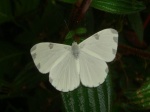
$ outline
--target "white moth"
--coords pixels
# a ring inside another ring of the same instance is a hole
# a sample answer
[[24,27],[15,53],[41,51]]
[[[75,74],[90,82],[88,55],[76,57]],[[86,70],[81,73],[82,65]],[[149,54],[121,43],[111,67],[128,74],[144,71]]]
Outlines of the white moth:
[[115,57],[117,49],[118,43],[118,33],[116,30],[109,28],[110,29],[105,29],[93,35],[85,40],[79,44],[75,42],[72,43],[72,46],[62,44],[45,42],[34,45],[31,49],[31,54],[35,64],[38,70],[42,73],[49,73],[49,80],[50,82],[57,90],[65,92],[71,91],[78,87],[80,84],[80,80],[82,84],[83,85],[87,87],[96,87],[103,83],[108,73],[108,67],[106,63],[112,61]]

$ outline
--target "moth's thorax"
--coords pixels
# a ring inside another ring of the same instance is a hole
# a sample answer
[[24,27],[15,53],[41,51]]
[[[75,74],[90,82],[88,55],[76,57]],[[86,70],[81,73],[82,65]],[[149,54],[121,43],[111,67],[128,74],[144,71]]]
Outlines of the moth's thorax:
[[78,58],[80,51],[79,52],[79,47],[77,43],[78,42],[73,42],[72,45],[72,53],[75,58]]

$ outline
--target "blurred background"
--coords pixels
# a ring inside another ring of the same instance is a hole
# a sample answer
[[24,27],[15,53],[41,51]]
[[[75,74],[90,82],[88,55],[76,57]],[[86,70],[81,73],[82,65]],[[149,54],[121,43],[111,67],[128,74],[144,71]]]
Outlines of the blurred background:
[[[115,28],[119,33],[119,41],[117,54],[115,60],[108,64],[110,70],[108,84],[110,85],[104,86],[102,84],[102,91],[107,90],[101,98],[105,101],[98,100],[90,104],[97,105],[104,102],[104,109],[99,111],[97,109],[94,111],[90,110],[84,112],[110,112],[108,111],[117,112],[150,112],[150,0],[81,0],[9,0],[0,0],[0,112],[64,112],[66,111],[71,112],[73,106],[67,106],[66,102],[73,102],[67,99],[74,96],[74,94],[78,94],[78,90],[70,93],[62,93],[53,88],[49,82],[48,75],[39,73],[34,64],[30,54],[30,48],[37,43],[42,42],[53,42],[71,44],[73,40],[73,38],[79,42],[100,30],[107,28]],[[82,94],[84,99],[94,96],[99,95],[98,91],[93,89],[93,93],[86,96]],[[89,90],[81,86],[79,88],[84,90],[84,93]],[[72,112],[80,112],[75,110]],[[111,106],[110,110],[107,108]]]

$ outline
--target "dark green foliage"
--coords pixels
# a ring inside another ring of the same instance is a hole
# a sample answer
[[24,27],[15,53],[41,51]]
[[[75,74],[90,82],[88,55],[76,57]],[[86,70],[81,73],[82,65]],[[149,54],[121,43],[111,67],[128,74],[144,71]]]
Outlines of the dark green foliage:
[[134,91],[132,91],[126,92],[126,95],[129,101],[129,105],[127,105],[127,107],[135,110],[149,110],[150,108],[150,80],[149,80],[143,84],[138,90]]
[[[88,10],[84,10],[88,7],[84,5],[80,7],[80,11],[86,11],[79,16],[83,16],[79,22],[70,23],[71,15],[75,13],[73,9],[74,5],[78,9],[76,0],[0,0],[0,112],[75,112],[150,112],[150,45],[149,33],[150,25],[150,18],[149,14],[150,4],[149,0],[92,0]],[[113,62],[109,63],[109,74],[103,84],[95,88],[88,88],[81,85],[73,91],[65,93],[57,91],[49,82],[48,75],[50,74],[41,74],[36,68],[31,58],[30,49],[34,44],[41,42],[54,42],[63,43],[71,45],[74,40],[80,42],[91,35],[98,31],[110,27],[115,28],[119,33],[119,41],[118,50],[116,58]],[[79,20],[78,16],[74,16],[73,20]],[[85,0],[80,0],[81,2],[85,2]],[[72,28],[69,26],[75,26]]]
[[129,22],[130,22],[133,29],[136,33],[138,37],[141,42],[143,41],[143,27],[142,20],[140,14],[141,13],[137,13],[133,14],[129,14],[128,16]]
[[[91,4],[91,6],[97,9],[112,13],[121,14],[128,14],[137,12],[142,10],[146,8],[145,7],[142,2],[141,2],[134,0],[108,0],[110,1],[106,0],[93,0]],[[76,0],[61,0],[68,3],[75,3]]]
[[112,97],[111,90],[111,79],[109,74],[108,77],[106,79],[105,83],[95,88],[88,88],[81,85],[75,90],[67,93],[61,93],[64,104],[65,107],[67,112],[109,112],[111,109]]

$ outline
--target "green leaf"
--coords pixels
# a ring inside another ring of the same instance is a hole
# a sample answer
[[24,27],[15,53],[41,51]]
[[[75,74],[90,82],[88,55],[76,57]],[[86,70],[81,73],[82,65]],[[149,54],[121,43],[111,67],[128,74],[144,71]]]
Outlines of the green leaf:
[[73,39],[73,37],[76,33],[76,35],[81,35],[86,33],[87,32],[86,28],[77,28],[77,29],[73,31],[69,31],[66,36],[65,38],[66,40],[71,39]]
[[92,5],[91,3],[92,7],[93,7],[97,9],[112,13],[119,14],[127,14],[137,12],[143,10],[145,7],[143,4],[137,1],[125,0],[109,0],[109,3],[108,0],[93,0]]
[[144,33],[142,20],[140,14],[141,13],[136,13],[128,15],[128,18],[131,25],[133,29],[136,33],[140,41],[144,40],[143,39],[143,31]]
[[65,39],[69,39],[73,38],[73,37],[75,33],[74,31],[69,31],[66,36]]
[[[145,9],[145,7],[142,2],[139,2],[135,0],[130,1],[132,0],[108,0],[110,1],[106,0],[93,0],[91,4],[92,7],[99,10],[104,10],[102,11],[118,14],[128,14],[138,12],[144,9]],[[63,2],[70,3],[75,3],[75,0],[62,0]]]
[[129,100],[130,104],[129,103],[128,108],[131,108],[135,110],[146,110],[150,109],[150,102],[149,104],[150,100],[150,80],[146,82],[140,87],[142,88],[140,88],[136,91],[130,91],[125,93],[125,94]]
[[112,97],[111,86],[110,75],[108,75],[104,83],[100,85],[97,87],[93,88],[89,88],[81,85],[76,89],[74,91],[66,92],[67,93],[62,92],[61,94],[66,111],[67,112],[110,112],[111,110],[111,101]]
[[76,29],[75,32],[77,35],[81,35],[86,33],[87,32],[86,28],[81,28],[83,27]]

